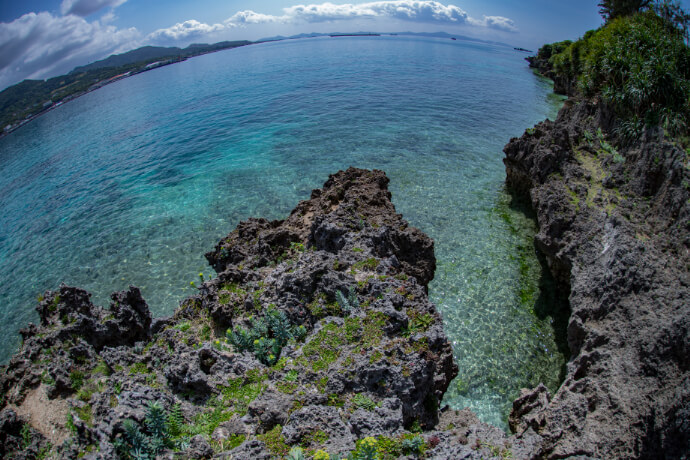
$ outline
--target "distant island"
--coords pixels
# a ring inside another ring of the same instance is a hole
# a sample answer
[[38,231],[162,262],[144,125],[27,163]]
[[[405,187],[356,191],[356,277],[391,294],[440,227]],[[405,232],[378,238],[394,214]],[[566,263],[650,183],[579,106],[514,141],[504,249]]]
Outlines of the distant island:
[[454,36],[445,32],[427,33],[404,32],[383,34],[371,32],[357,32],[355,33],[319,33],[301,34],[288,37],[280,36],[265,38],[255,41],[225,41],[213,44],[193,44],[185,48],[145,46],[125,53],[114,55],[87,65],[77,67],[67,74],[44,80],[25,80],[0,92],[0,138],[8,134],[41,115],[87,93],[119,80],[163,66],[183,61],[189,58],[218,51],[254,44],[293,39],[328,37],[351,37],[355,36],[378,37],[382,35],[395,36],[401,35],[469,41],[509,47],[506,43],[489,41],[463,36]]

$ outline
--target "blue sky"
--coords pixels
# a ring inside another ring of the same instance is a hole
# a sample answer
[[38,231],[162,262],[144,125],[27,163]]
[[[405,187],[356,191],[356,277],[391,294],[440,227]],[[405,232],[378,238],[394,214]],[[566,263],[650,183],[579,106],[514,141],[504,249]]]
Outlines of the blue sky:
[[586,31],[599,26],[602,22],[597,9],[598,0],[524,0],[520,2],[504,0],[381,0],[309,3],[285,0],[193,0],[0,0],[0,90],[26,78],[41,79],[65,73],[77,66],[145,45],[176,46],[184,47],[191,43],[211,43],[224,40],[244,39],[253,40],[271,36],[313,32],[345,32],[364,31],[387,32],[414,31],[434,32],[443,31],[535,49],[544,43],[567,39],[576,39]]

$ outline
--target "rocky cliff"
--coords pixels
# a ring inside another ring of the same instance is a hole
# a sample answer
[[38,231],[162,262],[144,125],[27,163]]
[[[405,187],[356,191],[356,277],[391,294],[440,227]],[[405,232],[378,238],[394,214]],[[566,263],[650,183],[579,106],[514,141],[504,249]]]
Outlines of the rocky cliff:
[[616,148],[615,118],[602,101],[573,98],[566,102],[556,121],[542,122],[505,146],[507,184],[515,194],[528,196],[537,215],[539,228],[535,241],[564,291],[569,292],[570,316],[567,332],[571,358],[564,383],[553,396],[542,387],[524,392],[515,403],[510,425],[519,434],[538,434],[542,439],[537,455],[555,459],[578,455],[601,458],[686,458],[690,449],[690,169],[689,153],[665,139],[660,129],[647,130],[642,139],[629,146]]
[[394,211],[384,172],[350,169],[336,173],[283,221],[252,219],[241,223],[206,256],[219,276],[198,281],[198,293],[182,302],[172,317],[153,319],[137,287],[113,294],[109,309],[92,305],[87,292],[67,285],[42,296],[37,307],[40,323],[22,330],[23,346],[0,374],[0,456],[11,458],[286,458],[299,458],[300,452],[314,458],[567,458],[685,458],[690,450],[690,178],[688,153],[650,129],[639,143],[623,148],[613,148],[615,118],[602,102],[570,99],[554,121],[542,122],[505,146],[507,183],[515,195],[528,196],[540,225],[535,241],[571,304],[567,340],[572,355],[564,383],[554,395],[543,386],[521,392],[510,418],[514,436],[482,423],[471,412],[438,409],[444,394],[457,369],[436,308],[427,299],[427,286],[435,271],[433,242]]
[[522,458],[534,450],[528,435],[512,444],[500,430],[481,424],[471,412],[439,411],[439,403],[457,369],[438,313],[425,294],[436,267],[432,240],[405,222],[392,206],[384,172],[352,169],[333,175],[283,221],[252,219],[241,223],[206,256],[219,275],[211,280],[198,280],[198,293],[182,302],[173,317],[152,319],[138,288],[113,294],[109,309],[93,306],[86,291],[66,285],[44,295],[37,308],[41,323],[22,330],[23,345],[0,375],[0,456],[7,458],[148,458],[152,457],[264,459],[285,457],[291,449],[296,459],[298,446],[305,455],[359,458],[415,458],[478,458],[513,453]]

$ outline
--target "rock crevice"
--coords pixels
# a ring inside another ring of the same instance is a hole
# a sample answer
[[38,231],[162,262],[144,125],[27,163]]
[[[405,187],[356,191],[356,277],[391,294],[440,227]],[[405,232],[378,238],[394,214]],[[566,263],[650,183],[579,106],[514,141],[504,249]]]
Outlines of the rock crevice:
[[534,242],[546,257],[550,269],[564,291],[568,292],[571,312],[567,332],[571,356],[564,383],[552,397],[541,387],[523,394],[514,404],[511,427],[519,432],[534,432],[543,438],[542,455],[555,458],[579,455],[607,458],[680,458],[690,450],[689,412],[688,333],[690,288],[690,172],[687,153],[664,138],[659,130],[648,130],[638,144],[616,148],[613,114],[602,101],[573,98],[567,101],[554,122],[544,121],[504,147],[508,186],[516,195],[527,195],[537,216],[539,230]]

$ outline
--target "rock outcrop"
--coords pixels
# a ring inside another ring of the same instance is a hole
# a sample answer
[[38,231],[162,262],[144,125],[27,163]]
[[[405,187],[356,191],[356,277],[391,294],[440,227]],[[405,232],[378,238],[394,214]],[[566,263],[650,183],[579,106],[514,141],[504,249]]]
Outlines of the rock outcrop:
[[551,56],[550,52],[543,55],[542,54],[543,47],[536,56],[529,56],[525,58],[531,68],[535,69],[539,74],[552,80],[554,84],[554,92],[558,94],[569,96],[574,96],[577,91],[577,80],[554,71],[549,59]]
[[510,423],[519,436],[536,434],[543,439],[534,455],[556,458],[579,456],[603,458],[686,458],[690,448],[690,162],[687,152],[665,139],[659,130],[648,130],[640,141],[628,147],[616,149],[615,118],[602,101],[569,99],[554,122],[542,122],[505,146],[507,183],[516,195],[529,195],[540,228],[535,240],[564,292],[569,292],[570,316],[567,332],[571,358],[564,383],[553,396],[543,386],[524,393],[515,401]]
[[184,458],[284,458],[290,449],[302,448],[307,456],[365,458],[375,450],[380,458],[686,458],[690,448],[690,178],[688,154],[652,130],[636,145],[617,150],[613,145],[615,118],[601,101],[568,100],[555,122],[542,122],[505,146],[507,183],[515,195],[527,195],[537,215],[539,231],[535,239],[561,289],[568,293],[571,312],[567,332],[571,357],[564,382],[554,395],[544,386],[522,390],[509,420],[514,436],[480,422],[472,412],[438,409],[444,394],[457,369],[438,313],[426,294],[435,269],[434,242],[395,213],[384,172],[350,168],[334,175],[284,220],[248,219],[222,240],[206,256],[218,277],[199,281],[198,292],[182,302],[172,317],[153,319],[137,287],[114,294],[109,309],[93,306],[86,291],[66,285],[44,295],[37,308],[41,323],[22,329],[23,345],[0,375],[0,456],[8,458],[132,458],[145,455]]
[[385,173],[351,168],[334,175],[282,221],[251,219],[241,224],[206,256],[219,275],[199,282],[197,294],[183,301],[172,317],[152,319],[137,287],[113,295],[109,310],[92,305],[87,291],[62,285],[56,292],[47,292],[37,307],[41,323],[22,330],[23,345],[0,375],[1,406],[0,417],[0,457],[31,458],[47,455],[62,458],[111,458],[176,454],[189,458],[282,458],[292,446],[300,446],[310,455],[321,449],[333,455],[362,451],[373,443],[390,458],[425,453],[431,458],[488,456],[494,446],[478,441],[488,436],[504,449],[505,434],[481,424],[470,413],[439,412],[439,403],[457,369],[438,313],[425,294],[436,269],[432,240],[405,222],[391,204]]

